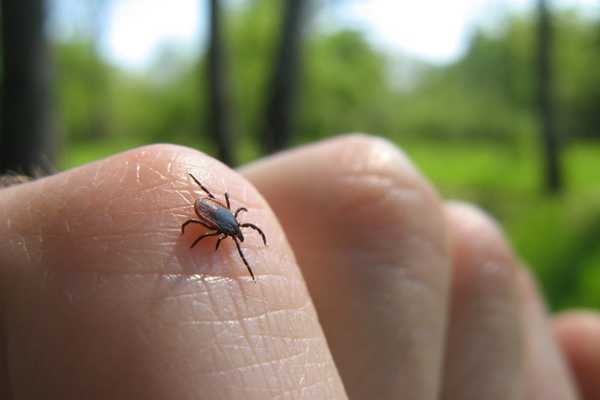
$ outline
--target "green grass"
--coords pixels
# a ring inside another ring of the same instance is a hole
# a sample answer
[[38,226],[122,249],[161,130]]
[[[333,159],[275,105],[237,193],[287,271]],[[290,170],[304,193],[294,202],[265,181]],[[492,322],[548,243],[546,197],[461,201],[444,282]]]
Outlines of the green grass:
[[[59,170],[65,170],[90,162],[108,157],[115,154],[148,144],[146,141],[132,137],[121,139],[112,138],[102,140],[83,142],[68,142],[65,147],[59,160]],[[260,150],[257,145],[247,138],[241,140],[242,145],[240,151],[240,161],[247,162],[254,160],[260,156]],[[200,143],[189,141],[178,144],[198,149],[198,150],[215,157],[216,153],[214,147],[208,143]]]
[[[536,273],[542,282],[551,305],[555,309],[571,306],[600,308],[600,143],[578,143],[570,145],[563,155],[566,189],[560,196],[548,196],[542,193],[542,169],[534,146],[520,146],[518,152],[513,148],[487,144],[409,142],[400,145],[414,162],[440,191],[443,196],[473,202],[486,210],[501,222],[519,254]],[[144,144],[140,142],[112,140],[94,143],[68,144],[60,167],[68,168],[117,153]],[[242,148],[242,159],[248,161],[258,156],[259,148],[246,140]]]
[[485,209],[500,221],[519,254],[536,273],[542,282],[551,305],[554,309],[575,306],[600,308],[600,143],[574,143],[563,154],[566,189],[560,196],[546,196],[542,190],[542,169],[537,155],[533,150],[516,152],[506,148],[480,145],[456,145],[436,146],[419,143],[404,146],[407,152],[421,169],[440,190],[443,196],[471,201]]
[[74,143],[67,143],[59,160],[59,169],[64,170],[69,169],[87,163],[108,157],[115,154],[143,145],[144,143],[131,140],[117,140],[112,139],[108,140],[100,140],[92,142]]

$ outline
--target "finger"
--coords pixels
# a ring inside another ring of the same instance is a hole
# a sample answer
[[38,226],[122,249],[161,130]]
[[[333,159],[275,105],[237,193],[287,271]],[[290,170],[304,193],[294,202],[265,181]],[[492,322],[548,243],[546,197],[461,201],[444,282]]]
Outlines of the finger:
[[[159,399],[191,399],[204,398],[237,399],[292,397],[319,398],[345,398],[344,392],[312,305],[287,240],[270,209],[249,183],[232,171],[207,156],[185,148],[161,145],[142,148],[58,175],[0,191],[0,247],[0,277],[6,358],[14,398]],[[247,233],[242,248],[257,277],[253,282],[230,239],[214,253],[215,237],[201,242],[192,250],[188,247],[206,228],[193,223],[181,236],[181,223],[193,217],[193,200],[206,194],[186,175],[192,173],[221,200],[227,190],[234,206],[245,206],[249,211],[245,216],[263,230],[269,239],[269,248],[264,247],[260,236]]]
[[459,203],[448,203],[447,213],[452,245],[453,265],[453,277],[449,326],[444,370],[443,399],[456,400],[482,399],[491,400],[495,399],[510,400],[523,398],[522,332],[516,274],[516,261],[502,234],[493,221],[475,207]]
[[247,167],[243,172],[259,189],[271,204],[283,225],[297,256],[344,383],[350,398],[377,398],[435,399],[439,389],[439,375],[446,314],[449,279],[449,260],[443,212],[437,196],[426,181],[394,146],[382,140],[356,135],[338,138],[283,154]]
[[579,390],[583,400],[589,400],[600,399],[600,316],[597,312],[587,311],[570,311],[559,315],[553,320],[554,329],[557,339],[573,372]]
[[521,270],[519,277],[519,282],[525,330],[525,365],[526,399],[531,400],[569,400],[579,398],[569,370],[566,365],[555,339],[545,306],[533,279],[526,270]]

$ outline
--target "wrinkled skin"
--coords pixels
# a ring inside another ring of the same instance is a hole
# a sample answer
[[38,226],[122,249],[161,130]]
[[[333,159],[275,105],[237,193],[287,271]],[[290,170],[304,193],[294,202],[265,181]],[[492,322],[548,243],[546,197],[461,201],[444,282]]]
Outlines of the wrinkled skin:
[[[600,320],[596,312],[572,313],[558,317],[553,328],[535,284],[493,220],[471,205],[445,201],[399,150],[385,141],[352,134],[295,150],[256,162],[236,172],[200,152],[178,146],[158,145],[140,148],[57,175],[0,190],[0,311],[2,316],[0,358],[0,399],[325,399],[595,399],[600,398]],[[181,236],[180,225],[193,216],[193,203],[203,193],[186,177],[191,172],[218,197],[228,190],[234,205],[248,208],[245,218],[262,227],[270,242],[266,249],[257,235],[247,235],[243,247],[256,275],[254,283],[229,240],[215,253],[212,238],[189,250],[190,243],[207,229],[195,224]]]

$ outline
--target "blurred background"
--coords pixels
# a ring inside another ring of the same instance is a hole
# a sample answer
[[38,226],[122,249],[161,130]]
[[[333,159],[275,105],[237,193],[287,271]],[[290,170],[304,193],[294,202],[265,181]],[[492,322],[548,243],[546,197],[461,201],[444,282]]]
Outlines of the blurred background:
[[193,146],[235,166],[276,151],[340,133],[362,131],[386,137],[402,147],[445,196],[476,202],[501,221],[521,256],[539,276],[553,310],[573,306],[600,307],[600,3],[592,0],[455,0],[451,1],[341,0],[1,0],[1,92],[0,170],[28,173],[66,169],[140,145],[161,141]]

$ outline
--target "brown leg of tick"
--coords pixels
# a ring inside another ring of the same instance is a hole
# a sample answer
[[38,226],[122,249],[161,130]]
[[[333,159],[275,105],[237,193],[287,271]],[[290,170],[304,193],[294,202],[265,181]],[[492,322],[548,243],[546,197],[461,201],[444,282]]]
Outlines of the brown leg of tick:
[[204,192],[207,193],[210,198],[214,199],[216,197],[205,187],[190,173],[191,174],[188,174],[195,182],[198,186],[199,185]]
[[226,200],[226,204],[228,209],[231,210],[231,207],[228,193],[226,192],[225,191],[224,196]]
[[242,208],[237,209],[235,212],[234,216],[237,221],[238,214],[243,211],[245,212],[249,211],[244,207],[240,207]]
[[210,232],[203,235],[202,235],[195,240],[190,247],[191,248],[192,248],[201,240],[207,237],[216,236],[222,233],[219,232],[217,231],[214,232]]
[[262,230],[255,225],[250,223],[243,223],[245,224],[241,224],[240,227],[245,227],[253,229],[257,231],[261,236],[265,246],[267,245],[266,237]]
[[247,268],[253,280],[255,281],[255,277],[253,272],[246,259],[242,251],[238,241],[235,237],[231,237],[234,241],[238,250],[239,254]]
[[185,227],[189,224],[193,223],[202,225],[209,229],[213,229],[213,227],[209,226],[205,223],[201,221],[195,220],[189,220],[182,224],[181,229],[181,234],[184,234]]
[[219,247],[222,240],[228,237],[226,236],[228,235],[223,234],[223,236],[219,237],[217,242],[216,244],[215,251],[217,251]]

